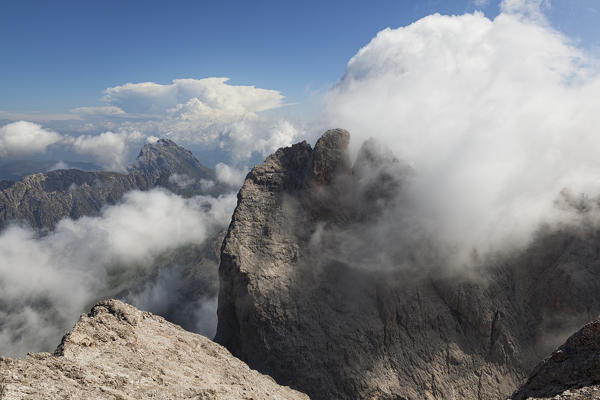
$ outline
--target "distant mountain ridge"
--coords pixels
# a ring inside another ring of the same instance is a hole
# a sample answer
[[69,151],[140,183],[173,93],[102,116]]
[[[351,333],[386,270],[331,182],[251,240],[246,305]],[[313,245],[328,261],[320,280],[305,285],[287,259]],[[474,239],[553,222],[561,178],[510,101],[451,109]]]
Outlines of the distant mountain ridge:
[[[17,181],[28,175],[59,169],[77,169],[85,171],[98,171],[102,169],[101,167],[89,162],[51,159],[47,160],[22,160],[9,160],[0,162],[0,181]],[[67,168],[64,167],[60,168],[61,165],[67,165]]]
[[17,181],[0,181],[0,230],[13,221],[24,222],[35,229],[52,228],[63,218],[68,217],[76,219],[82,216],[97,214],[103,206],[117,203],[125,193],[131,190],[148,190],[157,186],[164,187],[183,195],[206,194],[214,194],[223,189],[214,183],[215,175],[213,170],[204,166],[187,150],[168,139],[161,139],[154,143],[145,145],[129,168],[127,174],[112,172],[90,172],[73,169],[59,170],[29,175]]

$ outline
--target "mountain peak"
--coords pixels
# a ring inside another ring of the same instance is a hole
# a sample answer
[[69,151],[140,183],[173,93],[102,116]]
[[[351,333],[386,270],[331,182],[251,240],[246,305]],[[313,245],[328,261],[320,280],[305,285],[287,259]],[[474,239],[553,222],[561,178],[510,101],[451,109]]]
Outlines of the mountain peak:
[[313,152],[313,180],[321,184],[331,183],[335,176],[341,173],[347,175],[351,174],[351,164],[347,149],[350,141],[350,136],[349,132],[343,129],[331,129],[324,133],[315,145]]
[[135,161],[129,166],[128,171],[131,173],[140,173],[157,178],[174,174],[183,174],[187,175],[191,178],[206,179],[213,179],[213,171],[202,165],[190,151],[178,145],[172,140],[162,138],[155,142],[144,145]]

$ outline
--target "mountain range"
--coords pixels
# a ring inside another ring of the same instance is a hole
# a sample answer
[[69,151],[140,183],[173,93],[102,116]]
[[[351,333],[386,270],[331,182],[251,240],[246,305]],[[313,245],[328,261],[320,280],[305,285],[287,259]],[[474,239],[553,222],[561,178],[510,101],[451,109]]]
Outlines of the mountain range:
[[161,139],[154,143],[145,145],[141,150],[136,160],[129,166],[126,174],[114,172],[102,171],[89,172],[76,169],[63,169],[29,175],[17,181],[0,181],[0,230],[10,222],[21,221],[39,230],[43,228],[53,228],[57,222],[66,217],[77,218],[84,216],[97,215],[103,206],[116,204],[126,192],[133,190],[148,190],[155,187],[164,187],[176,193],[188,196],[196,194],[213,194],[222,193],[226,187],[215,183],[215,171],[202,165],[191,152],[166,139]]
[[[467,272],[451,270],[446,253],[427,237],[410,231],[409,219],[393,219],[406,205],[405,190],[417,172],[374,141],[364,142],[353,164],[348,149],[350,134],[341,128],[325,132],[313,147],[305,142],[280,149],[251,170],[238,194],[238,202],[219,251],[218,321],[215,343],[192,336],[160,319],[113,300],[97,304],[65,338],[54,355],[40,354],[18,360],[0,359],[0,398],[22,398],[30,386],[32,395],[47,389],[50,398],[89,391],[96,398],[160,397],[171,398],[303,398],[300,393],[268,384],[248,367],[314,399],[453,399],[600,398],[600,369],[600,296],[600,230],[592,223],[540,227],[531,242],[518,251],[474,258],[474,268]],[[143,190],[162,185],[186,196],[196,190],[218,191],[217,187],[205,184],[215,176],[173,143],[163,140],[145,147],[127,174],[64,172],[32,175],[3,188],[5,224],[18,218],[36,227],[51,227],[62,217],[97,213],[100,206],[116,202],[129,187]],[[81,200],[68,189],[73,183],[86,189]],[[222,372],[219,366],[236,366]],[[219,360],[206,361],[206,354]]]

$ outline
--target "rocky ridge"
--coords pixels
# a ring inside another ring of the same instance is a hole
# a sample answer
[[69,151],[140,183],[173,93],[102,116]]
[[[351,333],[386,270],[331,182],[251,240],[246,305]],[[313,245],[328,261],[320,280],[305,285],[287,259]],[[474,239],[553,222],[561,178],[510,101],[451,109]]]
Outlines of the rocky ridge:
[[[183,194],[216,193],[223,188],[214,186],[214,171],[204,166],[187,150],[167,139],[161,139],[154,144],[145,144],[136,160],[129,168],[127,174],[112,172],[89,172],[72,169],[51,171],[29,175],[16,182],[8,181],[0,181],[0,230],[10,222],[21,221],[36,229],[53,228],[58,221],[65,217],[76,218],[86,215],[96,215],[103,206],[115,204],[130,190],[146,190],[159,186],[165,187],[177,193]],[[173,176],[183,178],[185,185],[173,180]]]
[[[382,254],[369,226],[385,220],[387,208],[402,203],[402,188],[412,173],[409,168],[367,142],[360,151],[356,163],[351,167],[346,150],[350,135],[342,129],[327,131],[313,148],[305,142],[278,150],[250,172],[238,195],[238,203],[221,250],[219,308],[216,340],[256,370],[272,375],[278,382],[299,389],[315,399],[495,399],[508,397],[539,359],[564,338],[565,333],[589,320],[590,315],[600,312],[598,267],[598,230],[559,229],[547,232],[542,230],[524,252],[483,261],[481,276],[467,279],[444,274],[444,261],[421,242],[410,242],[398,252],[403,268],[377,269],[374,264]],[[403,243],[391,241],[391,247],[402,247]]]
[[157,316],[142,311],[116,300],[106,300],[95,305],[88,315],[83,315],[75,326],[64,338],[54,354],[46,353],[30,354],[22,359],[0,358],[0,400],[33,399],[145,399],[149,398],[168,399],[266,399],[309,399],[306,395],[276,384],[274,380],[251,369],[221,346],[200,335],[189,333]]

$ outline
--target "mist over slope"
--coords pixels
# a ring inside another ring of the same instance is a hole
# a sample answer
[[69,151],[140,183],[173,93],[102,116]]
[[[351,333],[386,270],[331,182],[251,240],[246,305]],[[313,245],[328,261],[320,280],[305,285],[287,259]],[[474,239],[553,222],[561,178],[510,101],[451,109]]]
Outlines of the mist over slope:
[[18,182],[12,182],[0,192],[1,225],[6,227],[0,233],[0,316],[0,353],[4,355],[22,355],[31,351],[49,350],[73,323],[79,314],[102,297],[118,297],[162,315],[192,331],[212,336],[216,326],[217,263],[220,241],[234,206],[235,198],[228,185],[218,182],[214,171],[202,166],[191,153],[168,140],[160,140],[143,147],[137,159],[129,168],[128,174],[63,170],[29,176]]

